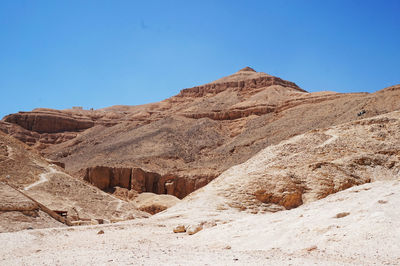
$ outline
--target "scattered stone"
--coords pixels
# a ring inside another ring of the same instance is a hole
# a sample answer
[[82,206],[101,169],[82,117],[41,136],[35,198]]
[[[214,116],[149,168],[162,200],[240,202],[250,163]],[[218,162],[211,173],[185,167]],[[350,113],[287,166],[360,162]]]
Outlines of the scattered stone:
[[342,218],[347,216],[351,213],[347,212],[342,212],[337,214],[336,214],[335,218]]
[[307,248],[306,249],[307,252],[309,252],[313,251],[317,249],[317,246],[315,245],[313,245]]
[[217,226],[217,224],[215,220],[210,220],[212,221],[202,222],[200,225],[204,228],[210,228],[216,226]]
[[104,234],[104,232],[105,231],[102,230],[98,231],[97,235],[98,234]]
[[173,230],[174,233],[182,233],[186,232],[186,227],[183,225],[180,225],[176,226]]
[[187,232],[190,236],[191,235],[195,234],[203,229],[203,226],[199,224],[197,225],[191,225],[187,228]]
[[378,203],[383,204],[385,204],[389,201],[383,200],[378,200]]

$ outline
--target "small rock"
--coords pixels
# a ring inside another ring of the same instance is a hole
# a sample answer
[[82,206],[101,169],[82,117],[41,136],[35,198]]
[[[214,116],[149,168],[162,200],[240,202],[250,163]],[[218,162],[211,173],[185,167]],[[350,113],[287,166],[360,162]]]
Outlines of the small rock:
[[388,202],[385,200],[378,200],[378,203],[382,204],[386,204]]
[[342,218],[349,215],[351,213],[347,212],[344,212],[336,214],[335,218]]
[[307,248],[306,247],[306,251],[310,252],[315,250],[318,248],[316,247],[318,246],[315,245],[311,246]]
[[182,233],[186,232],[186,227],[183,225],[180,225],[176,226],[173,230],[174,233]]
[[105,231],[102,230],[98,231],[97,235],[98,234],[104,234],[104,232]]
[[203,229],[202,225],[191,225],[187,228],[187,232],[190,236],[191,235],[195,234]]
[[210,220],[212,221],[207,221],[207,222],[205,221],[199,224],[204,228],[210,228],[218,225],[217,224],[214,220]]

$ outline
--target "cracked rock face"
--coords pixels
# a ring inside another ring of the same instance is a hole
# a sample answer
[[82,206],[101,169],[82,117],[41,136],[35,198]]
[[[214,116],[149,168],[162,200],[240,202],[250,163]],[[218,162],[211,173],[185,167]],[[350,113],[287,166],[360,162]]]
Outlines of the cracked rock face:
[[113,190],[115,186],[135,191],[138,193],[147,192],[158,194],[167,194],[182,198],[194,191],[202,187],[211,181],[216,176],[209,176],[205,175],[192,177],[178,176],[167,174],[163,176],[157,173],[144,171],[142,168],[124,168],[100,166],[87,168],[84,180],[103,190],[108,191]]

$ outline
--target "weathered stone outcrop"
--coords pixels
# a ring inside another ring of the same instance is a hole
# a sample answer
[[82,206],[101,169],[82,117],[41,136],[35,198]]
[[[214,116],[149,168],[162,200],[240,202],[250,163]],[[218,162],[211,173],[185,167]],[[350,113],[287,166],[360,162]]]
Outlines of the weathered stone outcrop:
[[135,204],[139,210],[141,210],[151,214],[155,214],[159,212],[163,211],[173,206],[179,202],[181,201],[176,197],[172,195],[161,194],[157,194],[146,192],[138,195],[134,200]]
[[0,131],[10,135],[19,140],[25,143],[30,146],[34,146],[39,150],[43,149],[49,145],[58,144],[67,141],[76,137],[78,132],[72,132],[50,133],[40,133],[22,128],[21,126],[8,122],[0,121]]
[[113,168],[101,166],[95,166],[97,167],[88,168],[85,175],[84,179],[102,190],[106,190],[113,187],[117,186],[130,189],[131,183],[131,177],[132,169],[126,168]]
[[258,115],[258,116],[269,113],[273,112],[275,110],[275,106],[261,106],[263,107],[258,107],[241,109],[235,108],[237,109],[233,109],[221,111],[216,111],[204,113],[193,113],[185,114],[186,117],[191,118],[198,119],[206,117],[215,120],[232,120],[240,118],[247,117],[251,115]]
[[111,114],[105,113],[105,114],[94,111],[85,110],[63,111],[41,108],[43,109],[36,109],[30,112],[21,112],[5,116],[0,122],[0,130],[39,150],[43,150],[49,146],[62,143],[75,138],[79,133],[96,125],[111,126],[116,124],[119,117],[115,117]]
[[269,76],[267,77],[261,77],[253,79],[249,79],[245,80],[220,83],[211,83],[181,90],[177,97],[202,97],[207,94],[217,94],[229,88],[234,88],[240,91],[252,90],[260,88],[264,88],[275,85],[278,85],[295,89],[296,91],[306,92],[306,91],[297,86],[295,83],[278,78],[278,77]]
[[161,175],[157,173],[146,171],[140,168],[124,168],[100,166],[94,166],[86,169],[84,180],[103,190],[110,190],[117,186],[120,187],[134,190],[140,193],[145,192],[151,192],[157,194],[166,194],[173,195],[179,198],[183,198],[192,192],[204,186],[216,177],[208,175],[188,177],[184,176],[179,176],[171,174]]
[[94,122],[86,118],[80,118],[66,115],[61,113],[47,112],[36,112],[20,112],[15,114],[11,114],[5,117],[4,117],[3,121],[11,123],[16,124],[27,130],[36,132],[41,133],[57,133],[67,131],[78,131],[82,130],[87,129],[94,126]]

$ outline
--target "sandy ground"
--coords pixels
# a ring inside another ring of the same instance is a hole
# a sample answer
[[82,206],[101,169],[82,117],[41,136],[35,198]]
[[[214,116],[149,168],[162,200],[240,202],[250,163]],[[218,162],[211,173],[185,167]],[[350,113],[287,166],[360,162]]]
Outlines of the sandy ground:
[[[188,235],[184,233],[176,234],[172,232],[173,227],[179,224],[188,224],[196,209],[188,209],[184,218],[165,211],[148,219],[139,219],[127,222],[105,225],[49,229],[28,230],[12,233],[0,233],[0,265],[94,265],[224,265],[388,265],[396,265],[400,264],[400,187],[400,181],[378,181],[359,186],[331,195],[324,199],[304,205],[295,209],[273,213],[250,215],[244,212],[222,211],[217,215],[216,225],[206,228],[194,235]],[[102,229],[105,234],[97,234]]]

